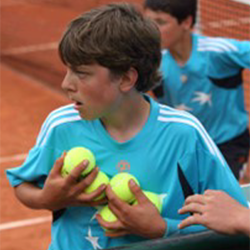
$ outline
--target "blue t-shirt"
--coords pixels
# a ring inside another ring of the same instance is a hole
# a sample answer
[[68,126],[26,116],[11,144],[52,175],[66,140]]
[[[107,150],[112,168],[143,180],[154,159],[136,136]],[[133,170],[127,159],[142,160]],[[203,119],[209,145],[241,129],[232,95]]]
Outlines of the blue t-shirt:
[[175,108],[187,111],[195,115],[204,126],[216,144],[223,143],[238,136],[247,129],[249,121],[248,113],[244,105],[244,91],[242,81],[242,70],[245,68],[250,68],[250,41],[239,41],[231,39],[219,38],[212,38],[194,34],[192,36],[192,49],[190,57],[186,64],[183,66],[178,65],[168,50],[164,50],[161,67],[163,78],[162,85],[157,87],[154,91],[159,102]]
[[[188,113],[176,110],[160,104],[145,96],[150,103],[150,114],[146,123],[138,134],[124,143],[120,143],[111,138],[99,120],[90,121],[82,120],[77,111],[73,109],[73,105],[68,105],[56,110],[49,115],[43,125],[35,146],[30,152],[23,166],[7,170],[7,176],[12,186],[16,186],[24,182],[33,182],[42,187],[45,180],[54,164],[55,160],[64,152],[76,146],[88,147],[95,155],[99,169],[111,177],[121,171],[129,172],[137,178],[142,189],[160,194],[163,202],[163,209],[162,214],[168,225],[167,235],[182,234],[203,230],[206,228],[198,225],[179,230],[176,225],[188,215],[179,215],[177,211],[182,207],[185,197],[185,188],[179,178],[180,171],[185,177],[194,193],[203,193],[207,189],[219,189],[225,191],[241,203],[247,206],[246,201],[239,185],[221,154],[198,120]],[[100,249],[132,243],[145,240],[146,239],[134,235],[130,235],[113,239],[105,236],[104,231],[100,226],[95,218],[99,208],[89,207],[68,207],[57,214],[56,219],[52,224],[52,238],[49,250],[85,250]]]

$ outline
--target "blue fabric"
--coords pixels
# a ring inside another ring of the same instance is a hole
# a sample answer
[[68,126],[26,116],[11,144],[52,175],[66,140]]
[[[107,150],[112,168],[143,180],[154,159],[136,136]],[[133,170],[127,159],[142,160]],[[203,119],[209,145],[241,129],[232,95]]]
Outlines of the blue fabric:
[[[36,144],[29,154],[22,166],[7,170],[7,176],[12,186],[16,186],[24,182],[36,182],[41,188],[55,161],[64,152],[76,146],[83,146],[88,148],[95,154],[97,164],[101,170],[111,177],[122,170],[130,173],[138,179],[143,190],[154,192],[161,196],[163,203],[162,215],[168,224],[167,235],[184,234],[195,231],[205,230],[200,226],[192,226],[182,230],[177,229],[177,224],[188,215],[179,215],[177,211],[181,208],[184,202],[184,197],[177,171],[177,164],[179,164],[184,174],[195,193],[203,193],[207,188],[224,190],[241,203],[247,206],[246,201],[239,185],[219,151],[198,120],[188,113],[176,110],[157,103],[149,97],[144,97],[150,102],[151,108],[150,115],[146,123],[140,132],[127,142],[119,143],[110,137],[99,120],[89,121],[82,120],[77,112],[69,105],[51,113],[43,125]],[[49,250],[66,250],[70,249],[79,250],[86,250],[104,248],[137,242],[146,239],[132,235],[113,239],[106,237],[94,216],[99,209],[91,207],[68,207],[65,212],[52,225],[52,231],[51,244]]]

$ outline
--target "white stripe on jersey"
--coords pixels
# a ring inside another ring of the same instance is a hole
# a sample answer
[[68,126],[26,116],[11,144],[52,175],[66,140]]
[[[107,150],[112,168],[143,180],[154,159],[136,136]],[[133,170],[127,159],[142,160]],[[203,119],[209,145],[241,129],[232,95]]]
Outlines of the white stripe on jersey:
[[210,46],[205,46],[207,47],[198,47],[198,49],[196,50],[201,51],[210,51],[221,52],[219,53],[223,52],[227,52],[225,51],[229,52],[229,50],[227,50],[223,49]]
[[77,111],[72,108],[74,106],[71,104],[61,108],[54,110],[56,111],[51,112],[47,119],[46,119],[38,136],[36,145],[40,146],[44,145],[51,130],[52,129],[57,126],[61,124],[70,122],[80,120],[82,119]]
[[169,51],[165,49],[164,49],[161,51],[162,55],[166,55],[165,54],[169,53]]
[[[47,117],[42,126],[38,137],[37,139],[38,141],[40,136],[41,138],[42,132],[43,134],[46,129],[47,129],[48,125],[55,115],[56,116],[58,117],[58,113],[60,116],[61,112],[60,114],[61,111],[69,110],[73,110],[73,108],[74,104],[68,104],[70,105],[66,105],[56,109],[51,112]],[[78,112],[76,111],[74,110],[74,112]]]
[[[199,132],[206,144],[212,154],[218,157],[223,166],[225,166],[225,161],[222,156],[220,152],[215,144],[204,128],[203,126],[197,118],[190,114],[184,111],[179,111],[169,107],[161,104],[160,107],[162,108],[166,108],[169,110],[164,109],[160,109],[160,114],[165,115],[171,115],[171,117],[163,116],[159,116],[158,119],[159,121],[168,122],[175,122],[182,123],[190,125],[195,128]],[[186,120],[185,117],[190,119],[192,120]],[[180,118],[178,117],[172,117],[175,116],[181,116]]]
[[231,43],[227,40],[222,38],[201,38],[199,39],[198,40],[198,51],[216,51],[221,52],[228,51],[226,52],[234,51],[238,51],[238,48]]
[[45,132],[53,121],[54,120],[59,117],[61,116],[65,116],[69,114],[69,115],[72,114],[77,114],[79,113],[75,110],[68,110],[64,111],[60,113],[55,113],[55,115],[53,116],[49,116],[46,120],[42,127],[42,128],[38,137],[38,140],[40,140],[40,138]]
[[48,115],[47,120],[52,116],[55,114],[56,114],[64,110],[72,109],[74,105],[75,104],[70,104],[63,106],[54,110]]

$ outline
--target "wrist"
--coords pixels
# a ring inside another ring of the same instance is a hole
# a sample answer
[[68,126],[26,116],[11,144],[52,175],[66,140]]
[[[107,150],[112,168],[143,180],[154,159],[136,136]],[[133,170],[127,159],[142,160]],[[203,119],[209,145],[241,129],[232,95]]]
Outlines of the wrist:
[[152,227],[153,232],[152,230],[151,232],[148,236],[148,238],[154,239],[163,238],[166,230],[166,222],[162,217],[162,220],[156,224],[156,227]]
[[250,236],[250,210],[248,208],[244,207],[243,206],[240,212],[239,210],[238,216],[238,220],[236,224],[236,229],[237,233],[242,233],[247,235]]
[[168,231],[167,222],[165,219],[164,222],[165,226],[164,231],[161,237],[162,238],[167,238],[168,236]]

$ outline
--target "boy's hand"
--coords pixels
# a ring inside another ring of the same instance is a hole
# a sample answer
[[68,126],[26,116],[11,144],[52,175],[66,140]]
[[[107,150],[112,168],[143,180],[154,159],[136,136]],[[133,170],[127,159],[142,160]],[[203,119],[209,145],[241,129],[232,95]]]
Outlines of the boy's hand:
[[[127,234],[134,234],[139,235],[146,238],[158,238],[162,237],[165,231],[166,225],[164,220],[159,213],[157,209],[148,199],[143,193],[137,184],[131,179],[129,183],[131,191],[135,194],[137,201],[138,199],[138,204],[132,206],[121,200],[114,193],[109,185],[106,190],[106,193],[108,197],[109,203],[108,202],[109,207],[117,217],[119,219],[115,222],[105,222],[99,214],[96,217],[100,225],[110,230],[106,232],[106,236],[113,238],[123,236]],[[114,231],[109,231],[111,230],[116,230]]]
[[47,179],[41,192],[41,201],[45,209],[56,210],[70,206],[81,206],[85,205],[92,206],[96,206],[107,202],[106,198],[96,201],[92,201],[97,197],[105,190],[106,186],[102,185],[95,191],[89,194],[84,194],[84,189],[91,184],[96,177],[98,172],[98,168],[96,166],[94,169],[88,176],[80,180],[80,176],[82,171],[88,166],[88,160],[84,161],[80,164],[64,179],[61,175],[61,170],[63,165],[65,154],[57,160],[54,165]]

